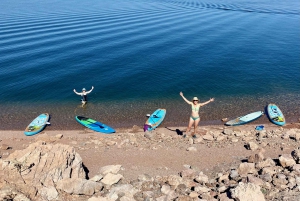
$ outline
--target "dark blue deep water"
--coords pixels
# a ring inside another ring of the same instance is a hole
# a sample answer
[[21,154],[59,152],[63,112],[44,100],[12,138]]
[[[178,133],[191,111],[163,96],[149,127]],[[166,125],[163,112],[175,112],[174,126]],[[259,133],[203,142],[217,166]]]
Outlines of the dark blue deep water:
[[[186,126],[191,108],[178,96],[181,90],[188,99],[198,95],[201,103],[215,96],[215,102],[203,107],[200,113],[203,122],[213,122],[225,117],[234,117],[263,109],[268,102],[275,102],[282,110],[289,121],[297,121],[300,115],[300,0],[262,0],[253,1],[241,0],[113,0],[91,0],[87,1],[75,0],[29,0],[25,1],[13,0],[0,0],[0,113],[0,129],[23,129],[34,117],[43,112],[51,113],[52,129],[73,129],[82,128],[74,120],[74,115],[83,115],[96,119],[113,127],[129,127],[142,124],[145,120],[145,114],[150,113],[159,107],[167,108],[167,115],[163,126]],[[89,102],[86,108],[80,108],[80,97],[71,92],[74,88],[79,92],[83,87],[90,89],[92,85],[96,88],[89,96]]]

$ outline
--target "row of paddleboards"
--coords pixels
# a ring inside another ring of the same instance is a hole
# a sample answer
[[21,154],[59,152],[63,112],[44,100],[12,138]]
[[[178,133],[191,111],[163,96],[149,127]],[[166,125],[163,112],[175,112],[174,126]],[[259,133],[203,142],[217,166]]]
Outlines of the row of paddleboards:
[[[115,133],[115,130],[109,126],[102,123],[93,119],[81,116],[76,116],[75,118],[77,122],[86,127],[94,131],[95,131],[107,134]],[[40,115],[31,122],[26,128],[24,133],[28,136],[34,135],[38,133],[43,130],[46,125],[49,124],[49,114],[45,113]],[[159,108],[151,114],[145,123],[144,127],[144,131],[152,131],[160,125],[164,119],[166,114],[166,109]],[[269,104],[266,108],[267,116],[269,117],[270,121],[277,125],[282,126],[286,123],[285,118],[282,112],[277,105],[273,104]],[[265,113],[262,111],[258,111],[242,116],[238,117],[229,121],[225,123],[225,125],[232,126],[242,125],[253,121],[261,117]]]
[[[76,121],[82,125],[94,131],[103,133],[108,134],[115,133],[115,130],[109,126],[102,123],[93,119],[81,116],[75,116]],[[49,121],[49,114],[47,113],[43,113],[33,120],[26,128],[24,134],[28,136],[31,136],[36,134],[43,130],[47,124],[51,124],[47,121]],[[150,115],[145,124],[144,129],[145,131],[145,129],[149,131],[153,130],[159,126],[162,122],[164,119],[166,114],[166,110],[164,109],[159,108],[154,112]]]
[[[277,125],[282,126],[286,124],[285,118],[282,112],[277,105],[273,104],[268,104],[266,108],[266,111],[267,115],[271,122]],[[253,121],[261,117],[264,113],[263,111],[258,111],[242,116],[238,117],[229,121],[225,123],[225,125],[232,126],[242,125]]]

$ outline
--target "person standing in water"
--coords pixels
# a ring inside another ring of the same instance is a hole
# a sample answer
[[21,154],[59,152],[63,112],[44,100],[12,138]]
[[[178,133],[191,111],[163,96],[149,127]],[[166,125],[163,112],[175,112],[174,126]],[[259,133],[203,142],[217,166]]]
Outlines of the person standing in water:
[[87,95],[92,92],[92,91],[94,88],[92,85],[92,89],[88,91],[87,92],[85,88],[83,88],[81,93],[77,92],[76,91],[75,89],[73,90],[75,94],[82,96],[81,102],[82,100],[82,108],[87,102]]
[[[203,106],[209,103],[214,101],[214,98],[210,98],[210,100],[203,103],[199,103],[199,99],[196,97],[193,98],[192,102],[186,99],[183,94],[184,93],[180,92],[180,95],[185,101],[186,102],[191,105],[191,109],[192,109],[191,115],[189,120],[189,124],[186,130],[186,133],[189,134],[190,130],[194,123],[194,134],[191,136],[194,138],[196,138],[196,130],[198,125],[200,121],[199,111],[201,106]],[[185,133],[183,137],[186,137],[186,135]]]

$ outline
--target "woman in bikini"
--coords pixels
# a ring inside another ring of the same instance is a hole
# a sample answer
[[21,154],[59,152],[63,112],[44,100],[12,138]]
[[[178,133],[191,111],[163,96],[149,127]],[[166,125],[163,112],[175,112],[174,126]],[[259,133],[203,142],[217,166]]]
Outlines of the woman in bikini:
[[94,88],[92,85],[92,89],[88,91],[87,92],[85,88],[83,88],[81,93],[76,91],[75,89],[73,90],[75,94],[82,96],[82,100],[81,98],[82,103],[82,107],[84,107],[87,102],[87,95],[92,92],[92,91]]
[[[192,102],[186,99],[183,94],[184,93],[180,92],[180,96],[189,104],[191,105],[191,108],[192,110],[190,118],[188,128],[187,126],[186,133],[188,134],[190,130],[194,123],[194,134],[191,136],[194,138],[196,138],[196,130],[198,125],[200,121],[199,111],[201,106],[203,106],[209,103],[214,101],[214,98],[210,98],[210,100],[203,103],[199,103],[199,99],[196,97],[193,98]],[[186,137],[186,134],[183,136]]]

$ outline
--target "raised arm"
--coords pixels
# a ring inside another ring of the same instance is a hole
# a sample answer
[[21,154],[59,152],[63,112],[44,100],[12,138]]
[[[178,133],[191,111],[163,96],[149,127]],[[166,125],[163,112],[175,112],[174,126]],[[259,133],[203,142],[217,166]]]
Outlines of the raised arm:
[[209,98],[211,99],[203,103],[200,103],[200,106],[203,106],[209,103],[214,101],[214,98]]
[[82,93],[78,93],[75,89],[73,90],[75,94],[80,95],[82,95]]
[[92,89],[86,92],[86,94],[87,94],[91,93],[94,88],[92,85]]
[[182,92],[180,92],[180,95],[184,100],[186,102],[189,104],[192,104],[192,102],[188,101],[184,96]]

